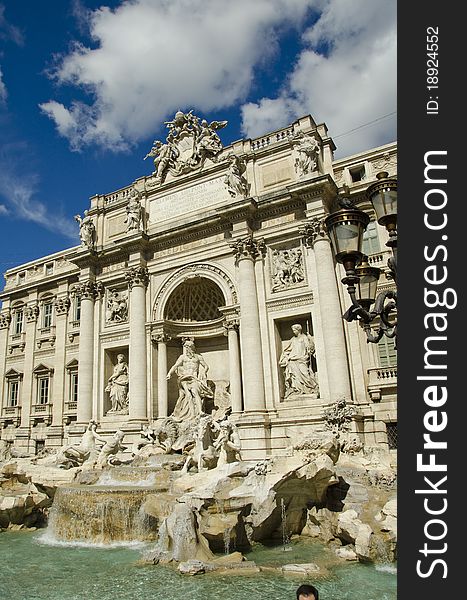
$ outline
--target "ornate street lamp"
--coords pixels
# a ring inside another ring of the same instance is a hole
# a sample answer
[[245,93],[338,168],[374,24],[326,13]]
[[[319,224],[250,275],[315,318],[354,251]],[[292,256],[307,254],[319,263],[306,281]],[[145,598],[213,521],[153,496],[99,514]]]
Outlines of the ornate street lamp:
[[[325,221],[330,237],[336,260],[344,266],[347,275],[341,280],[345,284],[353,304],[342,317],[348,321],[358,320],[366,334],[368,342],[376,343],[384,336],[396,338],[396,320],[390,320],[389,316],[397,307],[397,291],[387,290],[376,295],[380,269],[369,266],[367,257],[362,253],[363,234],[370,220],[369,216],[364,212],[355,208],[349,199],[343,199],[340,203],[342,208],[328,216]],[[384,225],[389,233],[389,239],[386,245],[392,249],[393,255],[388,261],[389,274],[396,282],[397,260],[397,180],[389,177],[387,172],[379,172],[377,176],[377,181],[368,187],[367,195],[373,206],[379,224]],[[379,327],[374,334],[370,324],[376,318],[380,319]]]

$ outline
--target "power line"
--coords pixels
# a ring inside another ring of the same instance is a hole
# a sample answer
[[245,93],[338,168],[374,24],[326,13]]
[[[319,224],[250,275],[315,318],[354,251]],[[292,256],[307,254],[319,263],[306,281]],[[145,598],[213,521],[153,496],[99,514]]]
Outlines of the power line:
[[367,123],[361,125],[344,133],[333,136],[332,135],[333,139],[338,139],[336,138],[342,137],[359,130],[374,124],[385,119],[394,115],[397,114],[397,110],[387,114]]

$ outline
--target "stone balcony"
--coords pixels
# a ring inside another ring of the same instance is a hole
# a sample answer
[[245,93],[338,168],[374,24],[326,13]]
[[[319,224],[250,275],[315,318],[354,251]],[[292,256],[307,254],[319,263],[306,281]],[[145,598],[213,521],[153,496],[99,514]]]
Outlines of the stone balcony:
[[51,402],[46,404],[36,404],[32,405],[31,410],[30,417],[31,425],[34,426],[38,422],[43,420],[46,425],[50,425],[52,421],[52,406]]
[[9,341],[8,349],[10,354],[17,348],[22,352],[24,351],[26,343],[26,334],[23,330],[23,332],[15,334],[10,334]]
[[397,384],[397,366],[392,366],[390,367],[383,367],[373,368],[368,370],[368,385],[367,389],[371,399],[375,402],[380,401],[383,395],[396,392]]
[[76,420],[77,410],[77,402],[75,401],[67,401],[69,402],[65,402],[65,405],[63,413],[63,422],[67,425],[68,425],[74,420]]
[[55,326],[51,325],[53,326],[40,328],[38,333],[37,340],[37,346],[39,350],[44,344],[51,346],[55,344],[56,337]]
[[12,422],[15,426],[19,426],[20,422],[21,406],[8,406],[2,408],[1,416],[0,421],[1,426],[4,427],[8,422]]

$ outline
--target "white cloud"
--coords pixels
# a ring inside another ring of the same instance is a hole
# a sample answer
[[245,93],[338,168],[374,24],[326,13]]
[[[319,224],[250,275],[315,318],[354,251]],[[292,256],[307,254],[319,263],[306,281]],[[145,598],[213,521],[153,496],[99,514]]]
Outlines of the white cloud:
[[2,70],[0,66],[0,104],[4,103],[6,100],[7,96],[7,92],[6,87],[2,79]]
[[60,84],[72,84],[89,93],[93,100],[88,104],[76,101],[67,106],[54,100],[40,104],[42,111],[55,121],[59,134],[69,139],[71,147],[76,150],[90,144],[104,145],[115,151],[121,150],[159,128],[162,121],[177,109],[195,108],[206,111],[227,107],[244,100],[252,84],[255,66],[278,51],[278,31],[285,27],[300,26],[310,7],[322,4],[321,0],[197,0],[127,0],[114,10],[105,7],[89,12],[83,11],[79,3],[74,5],[81,21],[87,16],[90,33],[95,43],[94,49],[78,44],[55,67],[51,76]]
[[[276,98],[263,98],[257,103],[249,103],[242,106],[243,132],[251,138],[290,123],[291,116],[297,117],[309,113],[319,122],[326,121],[331,136],[336,136],[337,155],[342,156],[396,139],[395,118],[383,119],[374,125],[363,128],[351,135],[339,135],[396,111],[396,4],[394,0],[328,0],[319,20],[303,34],[304,48],[285,86]],[[278,116],[272,128],[272,120]]]
[[0,204],[0,214],[8,214],[14,217],[34,222],[53,232],[61,234],[70,239],[77,240],[77,230],[75,225],[71,220],[58,214],[51,214],[43,203],[33,199],[37,185],[37,178],[32,176],[28,177],[22,173],[21,177],[15,175],[13,171],[7,163],[0,161],[0,196],[6,201],[7,206]]

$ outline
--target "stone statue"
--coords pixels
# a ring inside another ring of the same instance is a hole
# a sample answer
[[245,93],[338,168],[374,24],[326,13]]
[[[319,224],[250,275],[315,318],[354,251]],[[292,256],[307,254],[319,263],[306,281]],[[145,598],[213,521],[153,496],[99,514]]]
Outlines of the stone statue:
[[165,176],[170,165],[174,165],[177,157],[177,150],[172,141],[172,136],[168,135],[167,141],[168,143],[164,144],[159,140],[154,140],[152,149],[144,158],[144,160],[149,157],[154,157],[154,170],[153,174],[155,177],[157,183],[162,183]]
[[129,370],[123,354],[118,354],[117,359],[117,363],[114,368],[112,374],[108,380],[108,384],[104,390],[109,393],[109,397],[111,402],[111,408],[107,412],[107,414],[128,414],[128,399],[129,377]]
[[161,421],[159,421],[152,426],[144,426],[141,432],[141,436],[147,440],[147,441],[140,445],[140,447],[150,444],[161,450],[161,453],[168,454],[172,451],[172,448],[179,435],[179,429],[176,421],[169,417]]
[[164,122],[169,131],[165,143],[155,139],[152,150],[143,158],[154,157],[154,183],[148,182],[148,187],[162,184],[168,172],[176,176],[203,168],[206,158],[215,162],[223,147],[217,131],[227,125],[227,121],[213,121],[209,123],[192,114],[192,110],[186,114],[179,110],[171,121]]
[[319,396],[319,389],[315,374],[312,370],[310,362],[311,357],[315,355],[315,349],[313,340],[311,336],[302,332],[302,327],[299,323],[292,325],[292,331],[294,335],[289,341],[283,350],[279,360],[279,365],[285,369],[285,398],[294,395],[310,395]]
[[195,444],[190,452],[182,469],[182,473],[187,473],[192,464],[196,465],[198,472],[207,469],[211,469],[215,467],[218,459],[218,453],[214,444],[214,433],[215,423],[210,415],[205,415],[200,418],[195,430],[194,440]]
[[291,142],[296,152],[296,157],[294,163],[295,169],[299,177],[311,174],[317,170],[318,164],[318,155],[320,148],[318,141],[314,137],[307,135],[300,131],[292,138]]
[[272,257],[273,274],[272,279],[273,284],[272,288],[274,292],[279,289],[284,289],[293,285],[303,282],[305,278],[303,266],[302,252],[300,248],[295,249],[273,250]]
[[167,380],[169,380],[174,372],[177,372],[179,391],[178,398],[171,417],[179,421],[195,419],[204,413],[204,398],[213,398],[213,392],[207,385],[207,375],[209,368],[201,355],[196,353],[194,341],[188,338],[183,345],[183,353],[172,367],[167,374]]
[[125,435],[123,431],[117,430],[113,436],[108,440],[104,444],[99,454],[96,465],[99,467],[101,467],[107,464],[111,464],[112,458],[114,456],[119,452],[124,450],[122,443],[121,443]]
[[219,431],[218,436],[214,444],[214,449],[219,452],[217,467],[221,467],[225,464],[232,463],[241,460],[240,454],[241,446],[241,441],[237,429],[233,423],[227,419],[225,419],[218,424]]
[[91,419],[78,445],[71,445],[63,447],[58,453],[55,459],[55,464],[60,468],[68,469],[73,467],[77,467],[85,464],[93,465],[97,459],[98,453],[98,443],[103,444],[107,441],[96,433],[97,423]]
[[248,185],[243,173],[246,171],[246,166],[243,161],[241,161],[239,157],[231,153],[228,157],[229,166],[224,181],[227,187],[229,194],[233,197],[241,196],[242,197],[246,197],[248,193]]
[[81,242],[81,245],[86,247],[91,250],[94,249],[95,241],[95,227],[94,223],[92,219],[89,215],[87,210],[85,210],[83,219],[80,215],[75,215],[74,219],[78,222],[79,226],[79,234]]
[[107,301],[106,312],[106,323],[119,323],[126,322],[128,318],[128,298],[126,292],[114,290],[110,290]]
[[127,224],[126,231],[143,231],[142,207],[141,205],[140,194],[134,187],[130,193],[129,201],[126,207],[126,214],[125,223]]

